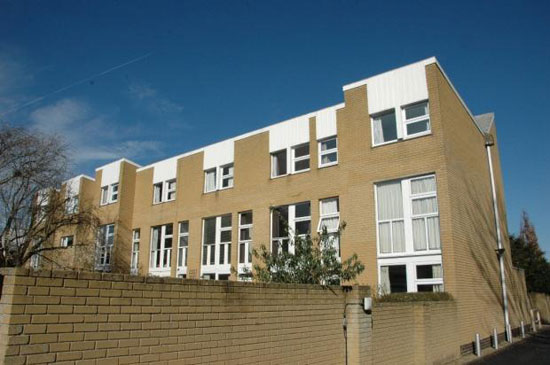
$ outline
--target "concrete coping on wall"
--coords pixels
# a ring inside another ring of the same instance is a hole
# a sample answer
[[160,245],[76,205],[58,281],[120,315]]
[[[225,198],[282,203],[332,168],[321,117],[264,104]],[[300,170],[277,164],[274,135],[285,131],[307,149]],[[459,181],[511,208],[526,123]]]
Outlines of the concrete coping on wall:
[[[139,276],[127,274],[115,273],[107,273],[83,271],[57,270],[35,270],[19,267],[13,268],[0,268],[0,276],[17,276],[58,279],[74,279],[104,281],[117,282],[171,285],[189,285],[209,287],[244,288],[250,288],[291,289],[314,290],[327,290],[335,292],[346,292],[367,293],[370,297],[370,286],[365,286],[353,285],[349,286],[305,284],[271,283],[248,282],[238,281],[222,281],[165,277],[147,276]],[[170,287],[164,290],[172,290]]]

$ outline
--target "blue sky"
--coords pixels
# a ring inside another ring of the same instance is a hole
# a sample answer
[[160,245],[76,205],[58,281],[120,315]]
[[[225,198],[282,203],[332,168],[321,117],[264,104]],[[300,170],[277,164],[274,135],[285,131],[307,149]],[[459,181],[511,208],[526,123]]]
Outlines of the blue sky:
[[83,172],[92,175],[94,168],[122,156],[145,164],[260,127],[343,101],[342,85],[427,57],[436,56],[475,115],[493,110],[496,115],[510,230],[517,232],[521,210],[526,209],[535,224],[543,249],[550,252],[550,148],[542,139],[550,135],[550,122],[547,109],[550,104],[550,3],[541,1],[460,1],[438,6],[443,2],[293,1],[21,1],[0,0],[0,119],[39,130],[62,134],[71,146],[75,174]]

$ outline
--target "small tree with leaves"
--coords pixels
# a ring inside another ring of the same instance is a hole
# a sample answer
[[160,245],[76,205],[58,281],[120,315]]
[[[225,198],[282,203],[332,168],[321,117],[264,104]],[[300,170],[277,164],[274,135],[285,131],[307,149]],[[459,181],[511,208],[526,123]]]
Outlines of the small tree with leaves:
[[[95,229],[97,219],[92,208],[82,202],[75,206],[74,196],[63,183],[67,176],[68,168],[67,148],[59,138],[30,132],[24,129],[7,125],[0,125],[0,267],[24,266],[32,257],[42,257],[51,261],[51,251],[66,249],[54,242],[57,233],[68,227],[73,227],[81,232]],[[94,235],[83,234],[82,237]],[[86,245],[86,242],[80,242],[81,245]],[[63,262],[58,265],[64,267]]]
[[294,248],[294,253],[289,252],[280,242],[274,242],[274,252],[270,251],[264,244],[253,250],[253,255],[256,259],[253,270],[245,272],[243,276],[251,277],[256,281],[268,283],[298,283],[305,284],[338,285],[344,282],[352,281],[363,272],[365,267],[358,259],[356,253],[344,260],[339,259],[338,250],[335,244],[335,236],[341,234],[345,227],[344,223],[335,234],[329,234],[325,227],[318,237],[313,238],[309,235],[305,236],[295,236],[288,244]]

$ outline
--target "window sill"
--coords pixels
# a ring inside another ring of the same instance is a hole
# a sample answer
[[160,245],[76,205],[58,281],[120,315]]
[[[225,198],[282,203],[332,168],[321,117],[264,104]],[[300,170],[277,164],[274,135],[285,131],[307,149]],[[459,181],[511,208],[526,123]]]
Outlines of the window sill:
[[373,143],[372,148],[375,148],[387,145],[396,143],[403,142],[417,138],[423,137],[425,136],[432,135],[431,129],[430,131],[416,134],[409,136],[405,136],[405,137],[390,141],[374,145]]
[[174,199],[165,201],[157,202],[153,202],[152,205],[154,206],[161,205],[167,203],[173,202],[177,199]]
[[441,249],[437,250],[428,250],[411,252],[395,253],[378,253],[377,258],[380,259],[402,258],[409,257],[427,256],[436,255],[441,255]]
[[234,188],[234,186],[229,187],[220,188],[210,191],[205,191],[204,190],[203,195],[206,194],[211,194],[219,191],[228,190]]
[[119,202],[117,201],[119,200],[115,201],[114,201],[102,204],[103,203],[100,203],[100,207],[111,205]]
[[334,166],[338,165],[338,161],[335,162],[322,165],[319,165],[318,168],[320,169]]
[[403,140],[407,140],[416,138],[424,136],[429,135],[431,134],[431,130],[428,131],[419,133],[411,135],[405,136],[404,135]]

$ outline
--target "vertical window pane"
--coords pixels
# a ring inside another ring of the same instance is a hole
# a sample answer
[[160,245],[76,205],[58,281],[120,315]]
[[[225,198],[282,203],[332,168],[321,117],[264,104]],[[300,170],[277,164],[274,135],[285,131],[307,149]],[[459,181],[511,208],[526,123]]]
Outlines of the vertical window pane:
[[205,174],[205,192],[208,192],[216,190],[216,169],[211,169],[213,170],[206,171]]
[[241,243],[239,246],[239,263],[241,264],[245,263],[245,253],[246,255],[245,248],[245,243]]
[[413,219],[412,223],[414,248],[416,250],[427,250],[426,231],[425,222],[423,218],[418,219]]
[[417,215],[422,214],[436,213],[437,211],[437,198],[435,197],[430,197],[428,198],[414,199],[412,202],[412,208],[413,214]]
[[440,238],[439,221],[439,217],[431,217],[427,218],[428,237],[429,247],[431,249],[440,249],[441,247]]
[[286,237],[288,233],[288,206],[277,207],[277,208],[273,209],[272,218],[272,237]]
[[391,223],[387,222],[388,223],[380,223],[379,226],[379,238],[380,252],[383,253],[391,253]]
[[287,173],[287,154],[286,150],[281,150],[283,151],[279,151],[272,154],[272,175],[274,176],[278,176],[283,175]]
[[382,183],[377,185],[377,194],[378,216],[378,220],[396,219],[403,218],[403,202],[401,185],[400,181]]
[[215,242],[216,230],[216,218],[209,218],[204,220],[204,234],[203,243],[206,244],[214,244]]
[[221,217],[221,227],[231,227],[232,220],[232,216],[230,215],[226,215]]
[[295,217],[306,217],[311,215],[310,210],[310,204],[311,203],[308,202],[304,203],[296,204],[295,209]]
[[405,238],[404,221],[396,221],[392,223],[393,245],[393,252],[405,252]]
[[396,265],[394,266],[389,266],[389,270],[390,292],[392,293],[407,292],[407,282],[406,265]]
[[254,223],[253,222],[253,217],[252,212],[243,212],[245,213],[241,213],[240,218],[241,216],[241,220],[240,224],[242,225],[246,225]]
[[395,111],[392,111],[378,116],[373,119],[373,139],[375,144],[378,144],[395,140],[397,140],[397,128],[395,115]]

